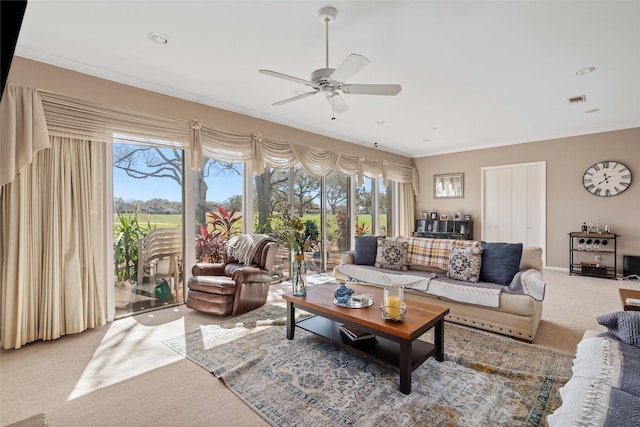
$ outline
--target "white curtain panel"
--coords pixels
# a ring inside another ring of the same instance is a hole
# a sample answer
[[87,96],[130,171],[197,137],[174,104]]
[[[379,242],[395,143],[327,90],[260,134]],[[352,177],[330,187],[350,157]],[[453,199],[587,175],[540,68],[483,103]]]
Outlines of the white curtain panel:
[[51,136],[51,148],[38,152],[30,165],[26,166],[13,182],[2,187],[0,198],[0,223],[2,231],[2,267],[0,271],[2,283],[2,344],[5,349],[18,348],[31,341],[56,339],[66,334],[77,333],[106,323],[107,313],[106,269],[105,246],[107,242],[104,202],[105,144]]
[[414,229],[415,215],[415,200],[412,187],[410,183],[398,184],[398,211],[399,225],[398,236],[411,236]]
[[39,92],[31,88],[9,83],[5,88],[0,107],[0,186],[13,181],[15,177],[23,167],[31,162],[33,156],[37,151],[50,146],[47,130],[47,126]]

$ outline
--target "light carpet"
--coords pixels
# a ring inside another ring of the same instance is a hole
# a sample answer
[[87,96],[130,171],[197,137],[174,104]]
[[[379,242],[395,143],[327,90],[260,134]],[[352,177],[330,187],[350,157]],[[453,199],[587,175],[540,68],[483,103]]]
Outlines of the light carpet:
[[[429,359],[413,372],[411,395],[399,393],[399,373],[397,369],[364,354],[299,329],[293,341],[286,340],[285,313],[282,307],[268,306],[218,325],[206,325],[163,342],[170,347],[223,380],[229,389],[273,426],[295,425],[316,426],[326,425],[373,426],[441,425],[526,426],[546,425],[546,416],[560,405],[557,390],[570,378],[572,356],[449,323],[445,323],[445,363]],[[431,342],[433,336],[429,333],[420,338]]]

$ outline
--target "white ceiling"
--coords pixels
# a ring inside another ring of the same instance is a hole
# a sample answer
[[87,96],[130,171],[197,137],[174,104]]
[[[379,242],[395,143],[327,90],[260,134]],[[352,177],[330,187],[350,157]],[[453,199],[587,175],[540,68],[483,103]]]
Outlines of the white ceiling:
[[[16,48],[16,55],[146,89],[226,109],[370,147],[377,141],[380,150],[416,157],[640,126],[640,1],[532,2],[306,1],[120,1],[29,1]],[[348,83],[400,83],[403,91],[396,97],[343,95],[351,109],[333,120],[329,105],[321,94],[277,107],[270,104],[305,92],[305,86],[257,73],[259,69],[269,69],[305,79],[325,63],[325,29],[317,15],[320,8],[333,5],[339,12],[336,21],[330,24],[330,67],[337,67],[350,52],[364,55],[372,62]],[[165,34],[171,39],[165,46],[154,43],[146,36],[150,31]],[[569,105],[567,97],[586,95],[587,102]],[[575,72],[591,65],[596,71],[579,77]]]

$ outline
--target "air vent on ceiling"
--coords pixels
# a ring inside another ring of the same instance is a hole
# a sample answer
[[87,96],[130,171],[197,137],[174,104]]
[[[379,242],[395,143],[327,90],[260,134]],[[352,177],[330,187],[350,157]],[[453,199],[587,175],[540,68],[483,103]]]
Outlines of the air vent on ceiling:
[[579,96],[575,96],[568,98],[568,100],[569,104],[573,104],[577,103],[586,102],[586,97],[585,95],[581,95]]

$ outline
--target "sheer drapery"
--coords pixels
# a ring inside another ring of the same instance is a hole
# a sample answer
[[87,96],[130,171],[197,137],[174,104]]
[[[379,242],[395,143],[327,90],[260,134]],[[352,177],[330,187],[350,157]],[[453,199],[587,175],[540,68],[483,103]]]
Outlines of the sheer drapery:
[[412,184],[414,195],[418,194],[417,170],[413,167],[385,161],[372,160],[362,157],[329,151],[292,142],[279,140],[260,135],[208,128],[195,120],[183,120],[166,118],[110,107],[43,91],[41,95],[50,135],[69,136],[89,140],[111,142],[112,135],[120,142],[138,143],[143,142],[165,147],[191,149],[192,169],[199,170],[202,155],[218,161],[235,163],[251,161],[254,173],[260,175],[266,166],[279,169],[292,167],[298,164],[313,177],[328,176],[334,169],[348,176],[357,176],[360,183],[366,177],[374,179],[382,177],[385,183],[389,180]]
[[30,165],[26,166],[13,182],[2,187],[0,198],[0,214],[2,267],[0,271],[2,282],[2,342],[4,348],[19,348],[25,343],[40,339],[51,340],[66,334],[77,333],[106,323],[106,267],[105,250],[107,242],[104,204],[105,144],[50,136],[51,148],[38,152]]
[[410,183],[398,184],[398,215],[399,225],[398,236],[411,236],[414,230],[415,214],[415,199],[413,196],[413,190]]
[[0,186],[13,181],[22,168],[31,162],[34,154],[40,150],[50,146],[45,117],[39,92],[35,89],[10,83],[6,87],[0,106]]

